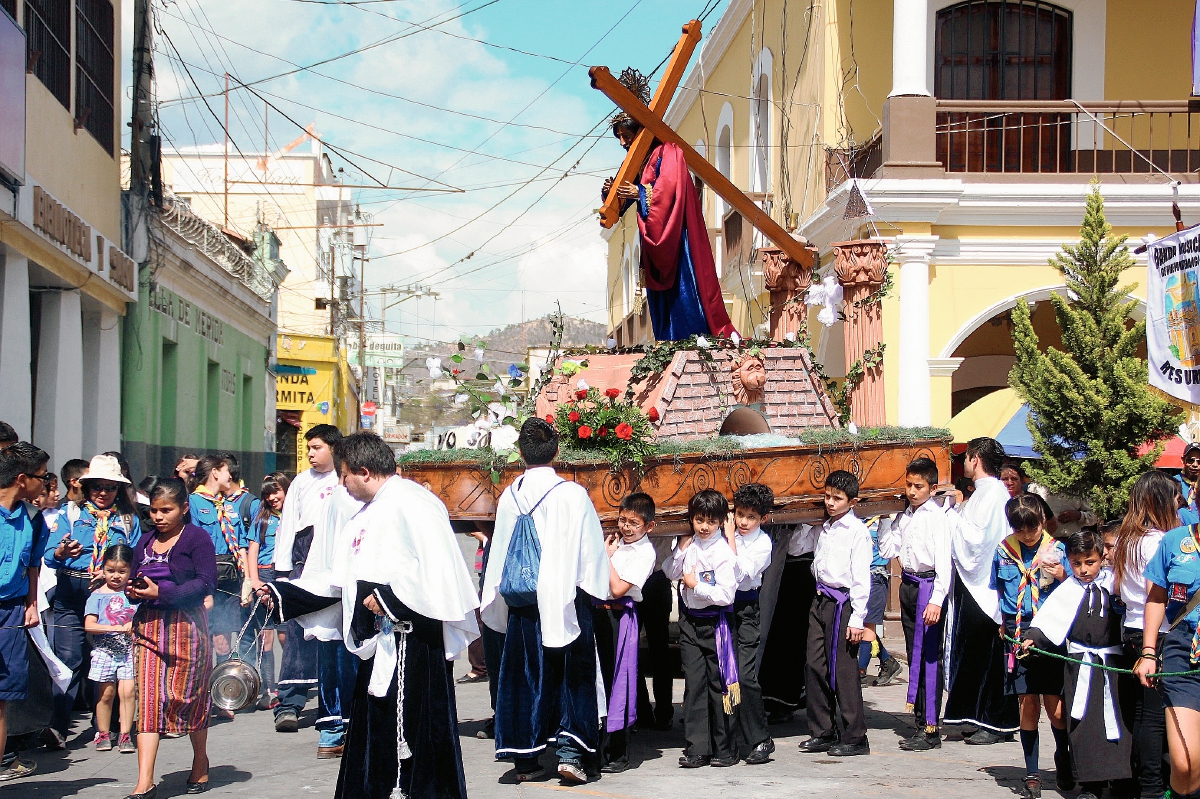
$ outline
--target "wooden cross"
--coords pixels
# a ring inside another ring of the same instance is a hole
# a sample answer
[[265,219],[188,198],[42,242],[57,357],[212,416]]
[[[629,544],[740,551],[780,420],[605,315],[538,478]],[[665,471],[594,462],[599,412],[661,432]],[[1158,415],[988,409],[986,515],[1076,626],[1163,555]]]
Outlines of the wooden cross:
[[687,166],[754,227],[797,264],[811,268],[815,262],[815,250],[795,239],[662,120],[662,115],[668,106],[696,43],[699,39],[700,23],[694,20],[687,25],[649,108],[613,76],[607,67],[599,66],[590,68],[591,85],[605,94],[619,107],[642,126],[628,152],[601,210],[601,225],[611,228],[619,217],[619,203],[616,196],[617,187],[624,182],[637,182],[654,139],[675,144],[682,149]]

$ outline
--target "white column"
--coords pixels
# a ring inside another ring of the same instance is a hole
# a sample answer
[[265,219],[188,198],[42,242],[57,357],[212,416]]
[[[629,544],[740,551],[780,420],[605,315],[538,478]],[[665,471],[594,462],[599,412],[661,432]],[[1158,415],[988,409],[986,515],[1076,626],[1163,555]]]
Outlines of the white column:
[[917,95],[930,96],[928,76],[928,0],[894,0],[893,41],[893,86],[889,96]]
[[106,306],[99,306],[84,313],[82,332],[82,382],[80,386],[82,418],[82,457],[88,459],[99,453],[120,449],[120,384],[119,315]]
[[898,423],[902,426],[927,426],[931,423],[930,376],[928,361],[930,355],[929,292],[929,270],[930,256],[939,237],[933,236],[900,237],[895,241],[897,259],[899,263],[899,312],[900,316],[898,356]]
[[21,439],[28,440],[32,437],[32,409],[33,405],[31,359],[30,298],[28,284],[28,260],[0,244],[0,419],[12,425]]
[[39,339],[36,397],[32,442],[49,453],[53,466],[57,468],[68,459],[81,457],[83,444],[83,397],[82,393],[83,357],[82,311],[79,291],[41,293],[41,319]]

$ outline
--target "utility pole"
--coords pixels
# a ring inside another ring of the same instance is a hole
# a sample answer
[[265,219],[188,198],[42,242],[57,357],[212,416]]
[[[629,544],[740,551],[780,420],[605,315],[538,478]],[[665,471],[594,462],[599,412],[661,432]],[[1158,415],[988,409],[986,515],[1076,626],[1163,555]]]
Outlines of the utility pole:
[[224,228],[229,229],[229,146],[230,142],[229,129],[229,75],[226,71],[224,75],[224,159]]
[[[160,151],[151,102],[153,76],[152,53],[152,26],[150,18],[149,0],[134,0],[133,81],[133,96],[131,126],[131,184],[138,196],[143,199],[150,193],[158,194],[161,190],[157,160]],[[156,201],[161,204],[161,197],[155,196]]]

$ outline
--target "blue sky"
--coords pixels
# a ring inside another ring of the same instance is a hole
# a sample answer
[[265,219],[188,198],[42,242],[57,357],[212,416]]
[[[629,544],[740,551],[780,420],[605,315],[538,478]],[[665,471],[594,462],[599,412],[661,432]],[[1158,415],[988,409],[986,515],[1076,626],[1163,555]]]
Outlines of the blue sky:
[[[654,68],[677,42],[682,24],[709,8],[707,0],[470,0],[379,0],[355,3],[335,0],[180,0],[160,8],[156,63],[165,148],[220,142],[220,126],[195,96],[192,80],[206,93],[218,92],[226,69],[248,83],[335,56],[390,38],[386,43],[316,68],[256,84],[253,88],[302,125],[315,122],[325,141],[362,155],[353,159],[373,176],[399,186],[459,186],[465,193],[443,194],[362,191],[357,199],[384,226],[374,229],[368,285],[424,281],[441,293],[441,300],[408,301],[389,313],[388,328],[445,341],[521,320],[546,314],[558,299],[567,314],[605,320],[605,248],[593,215],[601,179],[615,170],[623,154],[601,121],[613,111],[611,103],[588,85],[587,66]],[[231,136],[246,151],[263,149],[263,102],[243,91],[231,100]],[[292,140],[300,131],[273,111],[269,128],[272,149]],[[129,83],[130,3],[126,3],[124,75]],[[335,164],[346,168],[348,183],[366,179],[357,168],[335,156]],[[706,36],[728,2],[718,0],[704,24]],[[208,98],[218,116],[223,110],[221,97]]]

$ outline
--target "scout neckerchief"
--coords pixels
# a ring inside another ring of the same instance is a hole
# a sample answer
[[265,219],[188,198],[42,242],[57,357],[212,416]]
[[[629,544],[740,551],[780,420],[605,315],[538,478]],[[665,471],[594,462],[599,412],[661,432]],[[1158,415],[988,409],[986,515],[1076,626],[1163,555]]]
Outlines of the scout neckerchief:
[[1021,543],[1014,533],[1004,539],[1001,545],[1004,550],[1015,562],[1021,573],[1021,580],[1018,586],[1017,607],[1015,619],[1015,632],[1013,637],[1020,642],[1022,632],[1021,627],[1024,600],[1027,589],[1031,592],[1033,614],[1039,609],[1040,601],[1038,575],[1044,555],[1054,546],[1055,541],[1049,534],[1043,531],[1030,566],[1026,567],[1021,550]]
[[201,485],[196,488],[196,492],[208,499],[214,504],[216,511],[221,532],[231,555],[236,559],[240,571],[242,569],[240,552],[237,543],[236,533],[230,516],[226,497],[219,493],[212,492],[205,486]]
[[111,522],[115,506],[111,506],[106,509],[100,509],[91,500],[84,500],[83,509],[92,516],[96,522],[93,537],[93,551],[89,570],[89,574],[94,576],[101,571],[103,556],[108,547],[108,541],[111,528]]

